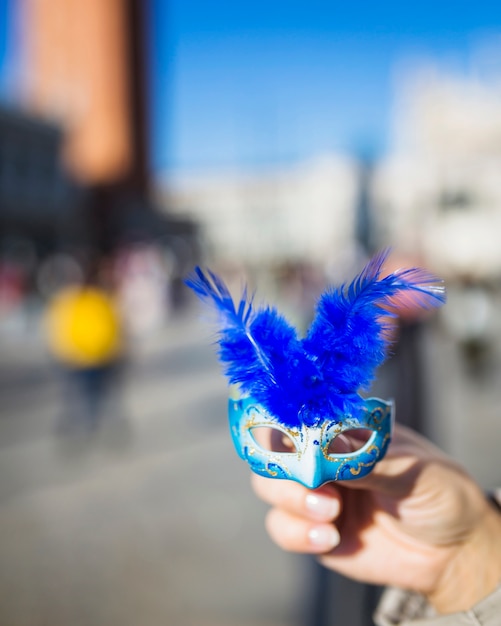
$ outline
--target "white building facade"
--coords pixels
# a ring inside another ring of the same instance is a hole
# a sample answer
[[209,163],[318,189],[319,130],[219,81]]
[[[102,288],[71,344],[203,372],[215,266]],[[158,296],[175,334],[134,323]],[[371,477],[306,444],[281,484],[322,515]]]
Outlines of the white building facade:
[[196,175],[170,182],[165,196],[171,212],[194,218],[201,225],[204,238],[207,243],[210,257],[224,262],[260,266],[264,264],[303,261],[323,265],[353,244],[355,229],[355,208],[357,197],[357,168],[354,161],[342,156],[328,156],[303,163],[260,171]]
[[423,260],[447,277],[473,280],[494,278],[501,275],[501,247],[498,240],[501,229],[501,82],[483,83],[476,79],[457,78],[433,73],[417,77],[402,99],[396,121],[397,129],[396,148],[378,167],[374,182],[373,192],[382,239]]

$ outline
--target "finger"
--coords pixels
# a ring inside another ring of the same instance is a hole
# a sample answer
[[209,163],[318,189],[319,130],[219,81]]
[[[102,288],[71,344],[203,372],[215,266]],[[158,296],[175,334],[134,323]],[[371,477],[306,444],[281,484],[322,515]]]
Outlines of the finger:
[[266,520],[266,528],[273,541],[280,547],[285,550],[298,553],[323,554],[331,551],[339,544],[340,538],[339,532],[333,524],[313,522],[296,516],[281,509],[274,508],[268,514]]
[[293,481],[272,479],[253,474],[251,480],[254,491],[262,500],[271,505],[298,516],[313,520],[329,522],[335,520],[341,512],[341,497],[337,488],[330,484],[315,490],[310,490],[298,483]]

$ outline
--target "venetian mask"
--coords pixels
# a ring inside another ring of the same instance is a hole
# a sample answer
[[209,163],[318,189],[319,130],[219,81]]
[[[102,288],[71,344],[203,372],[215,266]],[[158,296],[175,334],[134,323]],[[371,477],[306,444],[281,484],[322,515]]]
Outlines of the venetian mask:
[[214,273],[196,268],[194,273],[186,282],[202,300],[213,305],[218,314],[218,336],[219,356],[230,384],[239,390],[228,405],[231,435],[237,451],[255,473],[268,477],[294,480],[310,488],[316,488],[329,481],[357,479],[367,475],[384,456],[390,442],[394,417],[393,403],[375,398],[364,398],[360,392],[368,389],[374,378],[376,368],[385,360],[392,335],[392,319],[398,315],[399,298],[403,295],[406,309],[411,305],[428,308],[441,305],[445,300],[445,290],[438,277],[420,268],[402,269],[383,277],[382,269],[389,251],[383,251],[368,263],[361,273],[348,285],[327,289],[318,301],[313,322],[304,337],[299,337],[295,328],[274,308],[267,306],[256,308],[245,290],[239,302],[235,304],[224,282]]
[[391,439],[393,420],[393,404],[374,398],[365,399],[360,417],[352,418],[342,415],[319,419],[316,426],[301,425],[288,428],[251,397],[237,399],[229,399],[228,406],[230,429],[234,445],[240,457],[246,461],[254,472],[266,477],[294,480],[313,490],[329,481],[346,480],[362,477],[369,473],[377,461],[383,457]]

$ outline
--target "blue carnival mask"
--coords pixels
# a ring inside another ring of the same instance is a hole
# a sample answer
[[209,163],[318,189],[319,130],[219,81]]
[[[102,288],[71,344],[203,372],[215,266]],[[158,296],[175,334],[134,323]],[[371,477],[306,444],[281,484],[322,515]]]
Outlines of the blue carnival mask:
[[[375,398],[365,399],[359,417],[351,418],[341,415],[321,420],[314,426],[286,427],[251,397],[239,399],[230,399],[228,405],[231,435],[239,456],[245,460],[254,472],[263,476],[295,480],[309,488],[314,489],[330,481],[360,478],[369,473],[377,461],[383,457],[390,442],[393,422],[393,404]],[[356,435],[359,430],[363,435],[353,452],[345,445],[357,442]],[[356,436],[351,439],[344,439],[343,444],[337,447],[332,445],[339,436]]]
[[397,316],[400,302],[426,308],[439,306],[445,302],[445,289],[437,277],[419,268],[402,269],[381,278],[381,272],[389,251],[383,251],[371,260],[351,284],[325,290],[318,302],[314,319],[305,337],[299,337],[295,328],[271,306],[255,308],[245,289],[239,303],[235,304],[224,282],[214,273],[196,268],[194,273],[186,282],[202,300],[213,305],[219,315],[219,356],[230,384],[238,387],[237,398],[229,400],[230,429],[236,450],[255,472],[264,476],[294,480],[314,489],[329,481],[355,479],[366,475],[384,455],[391,439],[393,419],[393,404],[374,398],[364,399],[359,392],[368,389],[374,378],[375,369],[385,360],[390,339],[390,319]]

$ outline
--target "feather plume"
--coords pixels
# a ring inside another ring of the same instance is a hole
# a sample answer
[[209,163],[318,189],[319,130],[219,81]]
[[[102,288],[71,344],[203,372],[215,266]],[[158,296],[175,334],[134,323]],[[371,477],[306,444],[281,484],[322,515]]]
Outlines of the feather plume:
[[290,358],[301,356],[301,347],[294,328],[272,307],[254,308],[253,301],[245,288],[239,302],[236,306],[225,283],[215,274],[208,270],[205,274],[198,266],[185,282],[197,295],[200,299],[213,307],[219,315],[219,357],[224,367],[224,372],[231,384],[238,384],[242,390],[261,402],[276,414],[294,414],[297,423],[297,406],[292,397],[299,392],[290,385],[291,371]]
[[436,276],[420,268],[401,269],[381,278],[382,269],[390,250],[383,250],[372,259],[352,282],[324,292],[317,305],[315,318],[305,338],[299,339],[295,329],[272,307],[254,308],[253,297],[244,289],[240,300],[236,306],[227,287],[216,274],[196,268],[185,282],[203,301],[211,305],[219,314],[219,356],[230,384],[238,384],[243,392],[252,396],[261,403],[286,426],[313,425],[328,415],[333,418],[338,414],[355,416],[362,409],[363,401],[358,392],[368,388],[374,377],[376,368],[385,360],[390,342],[388,319],[397,315],[402,306],[429,308],[440,306],[445,302],[445,288]]
[[439,279],[427,271],[417,268],[399,270],[381,278],[382,268],[391,250],[387,249],[376,255],[350,284],[327,290],[319,300],[315,317],[304,343],[306,350],[315,356],[333,393],[348,393],[360,389],[367,389],[374,377],[376,368],[386,359],[389,342],[388,317],[395,317],[398,313],[400,303],[428,309],[445,303],[445,288]]
[[[253,297],[249,298],[245,287],[237,309],[226,284],[215,274],[209,270],[205,275],[200,268],[196,267],[193,275],[186,280],[187,286],[191,287],[200,298],[213,304],[221,316],[221,326],[220,330],[222,343],[221,347],[222,351],[226,342],[231,341],[236,345],[242,344],[242,348],[238,351],[248,360],[252,353],[255,361],[254,367],[265,371],[273,382],[272,366],[262,348],[255,340],[252,334],[251,329],[253,318]],[[252,365],[248,361],[246,365]]]

